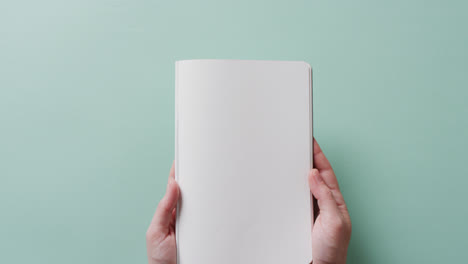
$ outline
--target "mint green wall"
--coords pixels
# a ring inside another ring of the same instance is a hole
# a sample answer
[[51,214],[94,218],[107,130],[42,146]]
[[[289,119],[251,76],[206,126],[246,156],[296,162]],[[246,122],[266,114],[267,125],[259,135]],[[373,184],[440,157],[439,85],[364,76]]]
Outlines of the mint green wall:
[[466,190],[468,183],[467,150],[468,122],[468,21],[466,1],[240,1],[137,1],[133,0],[73,1],[0,1],[0,263],[142,263],[146,262],[145,231],[158,201],[163,195],[167,175],[174,153],[174,61],[179,59],[206,58],[305,60],[314,67],[315,135],[334,166],[353,219],[353,233],[349,254],[349,263],[460,263],[464,261],[468,244]]

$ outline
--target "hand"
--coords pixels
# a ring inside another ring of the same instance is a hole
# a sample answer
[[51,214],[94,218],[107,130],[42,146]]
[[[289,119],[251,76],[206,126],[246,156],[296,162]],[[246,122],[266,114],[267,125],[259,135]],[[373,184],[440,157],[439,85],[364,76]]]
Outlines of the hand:
[[148,262],[150,264],[176,264],[177,253],[176,249],[175,228],[176,207],[179,197],[179,188],[177,183],[175,180],[175,176],[174,163],[170,171],[170,173],[166,193],[158,205],[157,209],[146,234]]
[[346,260],[347,250],[351,235],[351,220],[344,200],[338,185],[337,179],[330,164],[314,138],[314,166],[309,175],[309,185],[312,193],[317,200],[320,212],[314,223],[312,234],[313,258],[313,264],[345,264]]
[[[349,243],[351,232],[351,222],[343,197],[340,192],[337,180],[329,162],[314,139],[314,162],[315,168],[311,170],[309,177],[309,184],[312,193],[318,201],[320,213],[315,222],[312,233],[314,264],[339,264],[346,263],[347,248]],[[175,219],[175,210],[179,196],[179,188],[174,178],[174,164],[170,172],[166,193],[158,206],[155,214],[147,232],[147,248],[148,260],[150,264],[176,264]]]

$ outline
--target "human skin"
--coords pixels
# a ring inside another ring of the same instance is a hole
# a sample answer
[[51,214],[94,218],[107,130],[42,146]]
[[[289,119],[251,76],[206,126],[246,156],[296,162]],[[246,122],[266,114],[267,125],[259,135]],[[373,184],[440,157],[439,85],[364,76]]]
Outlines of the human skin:
[[[309,173],[308,180],[310,189],[317,201],[320,212],[314,223],[312,233],[313,255],[313,264],[346,264],[347,251],[351,235],[351,220],[342,194],[340,190],[336,176],[330,164],[314,138],[314,167]],[[169,174],[168,182],[165,195],[158,204],[156,211],[146,234],[148,261],[149,264],[176,264],[176,252],[177,254],[175,235],[176,205],[179,199],[179,188],[175,178],[175,169],[173,164]]]

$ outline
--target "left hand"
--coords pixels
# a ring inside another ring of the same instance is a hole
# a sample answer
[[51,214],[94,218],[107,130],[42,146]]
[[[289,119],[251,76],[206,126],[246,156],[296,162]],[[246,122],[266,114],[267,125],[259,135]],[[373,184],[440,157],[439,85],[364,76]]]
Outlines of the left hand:
[[179,188],[177,183],[175,180],[175,171],[173,163],[169,176],[166,193],[158,205],[157,209],[146,234],[147,247],[148,263],[151,264],[176,264],[177,254],[175,232],[175,228],[176,208],[179,197]]

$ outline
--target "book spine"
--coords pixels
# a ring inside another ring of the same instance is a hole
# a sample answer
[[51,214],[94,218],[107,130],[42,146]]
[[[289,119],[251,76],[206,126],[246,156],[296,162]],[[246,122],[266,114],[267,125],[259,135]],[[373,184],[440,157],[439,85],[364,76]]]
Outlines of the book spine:
[[[179,151],[179,109],[178,104],[179,106],[179,86],[178,88],[179,80],[179,63],[177,60],[175,63],[175,147],[175,158],[174,156],[175,162],[174,166],[175,170],[175,178],[176,182],[179,182],[179,157],[178,159]],[[175,226],[176,246],[177,250],[176,259],[177,263],[179,264],[179,234],[178,229],[179,223],[178,219],[180,214],[180,201],[176,208],[176,219]],[[179,195],[181,195],[180,190],[179,191]]]

